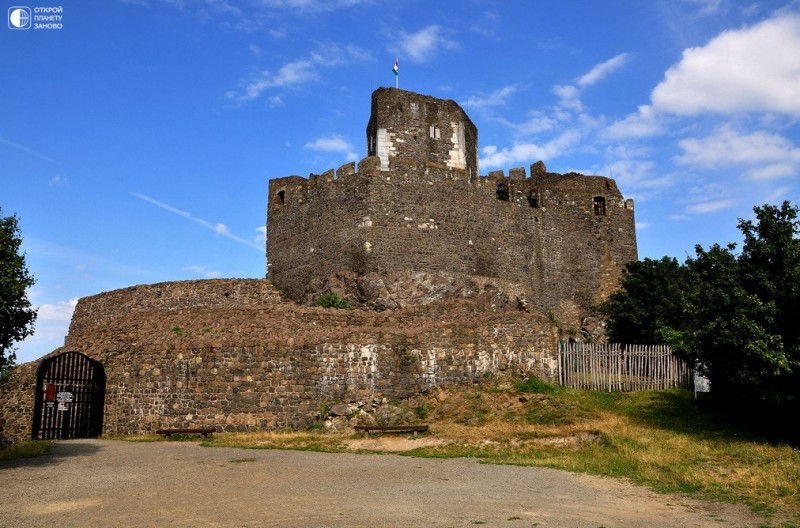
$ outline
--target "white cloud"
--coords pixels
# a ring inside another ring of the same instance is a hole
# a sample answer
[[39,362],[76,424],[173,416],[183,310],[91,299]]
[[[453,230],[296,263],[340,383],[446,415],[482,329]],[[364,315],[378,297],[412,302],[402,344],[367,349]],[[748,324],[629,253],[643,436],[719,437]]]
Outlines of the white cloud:
[[700,8],[699,14],[704,15],[708,15],[713,14],[718,12],[725,0],[686,0],[684,1],[698,5]]
[[[760,169],[765,171],[768,166],[783,165],[782,169],[772,168],[771,173],[776,177],[780,171],[784,177],[789,167],[794,167],[794,172],[800,164],[800,148],[795,147],[789,140],[782,136],[762,131],[741,135],[729,125],[722,125],[712,135],[702,138],[689,138],[681,140],[678,144],[684,153],[676,158],[677,163],[704,168],[741,165],[747,166],[761,165]],[[762,173],[762,179],[769,175],[770,171]]]
[[47,326],[56,323],[69,323],[78,301],[77,297],[64,301],[59,301],[54,304],[46,303],[38,307],[36,326],[36,331],[39,332],[42,326]]
[[311,142],[305,144],[305,148],[312,150],[327,152],[351,152],[353,148],[352,144],[339,135],[330,135],[332,136],[321,137]]
[[675,179],[673,175],[666,175],[658,176],[654,175],[656,165],[653,161],[647,160],[618,160],[609,165],[608,176],[614,178],[621,187],[638,191],[646,190],[661,189],[668,187],[674,183]]
[[476,110],[505,105],[509,97],[519,90],[517,85],[508,85],[500,88],[485,96],[471,96],[462,104],[469,110]]
[[414,33],[409,33],[401,32],[400,41],[398,45],[401,55],[401,69],[403,59],[407,58],[413,62],[422,63],[426,62],[435,56],[437,52],[444,49],[451,50],[459,47],[457,42],[449,39],[444,35],[444,31],[439,25],[430,25]]
[[267,240],[267,231],[266,226],[259,226],[255,229],[258,233],[255,238],[255,242],[263,245]]
[[626,62],[629,56],[627,53],[622,53],[604,62],[597,65],[578,79],[578,85],[582,87],[591,86],[604,78],[611,73],[623,66]]
[[573,112],[580,113],[584,111],[585,107],[580,99],[583,89],[593,85],[624,65],[629,55],[626,53],[622,53],[602,63],[596,65],[588,72],[577,79],[576,85],[555,85],[552,90],[555,95],[559,97],[559,107]]
[[66,186],[68,182],[66,177],[64,177],[60,175],[56,175],[55,177],[51,178],[48,182],[48,186],[53,187],[62,187]]
[[666,72],[664,80],[652,91],[651,100],[656,110],[681,115],[694,115],[704,113],[775,112],[800,117],[800,22],[800,16],[793,14],[783,14],[748,28],[726,31],[713,39],[705,46],[685,50],[681,61]]
[[282,9],[304,13],[323,13],[356,6],[369,0],[261,0],[260,4],[267,8]]
[[525,136],[533,134],[537,134],[555,129],[559,122],[558,116],[548,116],[542,113],[537,112],[533,112],[527,120],[521,123],[511,123],[501,120],[505,124],[514,130],[518,134]]
[[63,345],[65,336],[67,335],[71,318],[78,300],[78,297],[67,300],[41,304],[37,308],[37,317],[34,328],[34,333],[23,341],[17,344],[18,363],[22,363],[36,359]]
[[692,213],[701,214],[705,214],[717,211],[731,207],[735,205],[737,201],[730,199],[719,199],[715,200],[709,200],[688,205],[687,210]]
[[766,203],[778,203],[784,200],[789,199],[789,195],[793,188],[789,186],[783,186],[773,190],[766,198],[764,201]]
[[203,266],[195,265],[191,265],[183,269],[204,278],[218,278],[224,276],[221,272],[209,270]]
[[723,183],[711,182],[688,189],[685,209],[688,214],[705,214],[714,212],[731,207],[737,204],[737,201],[730,197],[732,189],[727,185]]
[[560,98],[559,105],[561,107],[576,112],[581,112],[585,109],[580,99],[581,92],[575,85],[557,85],[553,87],[553,93]]
[[579,143],[581,136],[579,131],[573,129],[564,132],[555,138],[541,145],[533,143],[519,143],[510,148],[498,149],[494,144],[481,149],[484,156],[478,161],[482,168],[507,166],[513,163],[523,162],[530,163],[540,160],[549,160],[559,156]]
[[635,113],[630,114],[624,118],[613,123],[605,130],[604,135],[610,139],[635,138],[641,138],[653,136],[659,134],[663,131],[663,124],[650,105],[640,105]]
[[[319,70],[336,67],[351,61],[362,61],[370,59],[369,53],[358,46],[350,45],[343,46],[333,43],[325,43],[309,53],[308,57],[289,62],[280,67],[277,71],[267,70],[261,70],[257,72],[248,80],[242,83],[242,88],[225,93],[226,98],[237,103],[243,103],[257,99],[267,90],[278,88],[283,89],[293,88],[319,80]],[[272,96],[269,101],[271,106],[283,104],[279,96]]]
[[317,79],[317,73],[311,61],[307,60],[299,60],[301,61],[292,62],[283,66],[275,73],[265,70],[258,73],[255,78],[245,84],[241,92],[232,91],[227,94],[228,98],[236,100],[238,102],[244,102],[256,99],[266,90],[277,87],[281,88],[290,87],[306,83]]
[[770,181],[778,179],[794,177],[797,174],[798,170],[797,166],[789,163],[776,163],[760,167],[754,168],[746,172],[745,176],[748,180],[759,181]]

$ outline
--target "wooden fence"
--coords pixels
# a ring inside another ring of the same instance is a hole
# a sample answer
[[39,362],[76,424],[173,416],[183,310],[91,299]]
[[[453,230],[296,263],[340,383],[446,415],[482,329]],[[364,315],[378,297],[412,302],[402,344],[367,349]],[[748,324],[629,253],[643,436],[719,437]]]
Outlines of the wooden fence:
[[681,386],[692,387],[694,373],[693,368],[680,358],[673,354],[668,346],[658,345],[585,344],[561,342],[559,346],[559,383],[567,387],[578,389],[616,391],[658,390]]

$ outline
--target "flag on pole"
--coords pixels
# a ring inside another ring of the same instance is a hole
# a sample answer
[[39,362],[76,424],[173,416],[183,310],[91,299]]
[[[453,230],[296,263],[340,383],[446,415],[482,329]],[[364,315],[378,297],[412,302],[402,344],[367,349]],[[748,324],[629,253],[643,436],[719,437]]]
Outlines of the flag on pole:
[[399,62],[397,58],[396,58],[392,72],[397,76],[399,75]]

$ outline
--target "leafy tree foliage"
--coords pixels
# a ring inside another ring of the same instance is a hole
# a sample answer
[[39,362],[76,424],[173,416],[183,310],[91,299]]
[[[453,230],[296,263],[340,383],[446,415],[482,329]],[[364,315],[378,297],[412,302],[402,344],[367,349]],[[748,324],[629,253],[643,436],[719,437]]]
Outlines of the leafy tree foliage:
[[599,307],[599,311],[607,316],[606,330],[610,339],[615,342],[635,344],[663,343],[662,328],[685,327],[685,313],[686,295],[691,290],[692,277],[685,266],[680,265],[676,259],[664,256],[661,260],[646,259],[627,264],[622,289],[614,293]]
[[738,226],[745,238],[741,253],[737,254],[735,243],[724,247],[716,244],[706,250],[699,246],[695,248],[696,255],[683,265],[666,257],[659,261],[646,260],[629,265],[621,289],[598,308],[608,317],[607,327],[610,338],[615,341],[639,343],[666,343],[698,365],[699,370],[709,378],[714,394],[724,400],[786,409],[800,407],[800,249],[798,208],[785,201],[780,207],[769,205],[754,208],[756,221],[740,220]]
[[14,364],[16,357],[13,345],[33,333],[33,324],[36,318],[36,310],[32,309],[27,297],[27,289],[35,283],[26,266],[24,254],[20,254],[21,237],[16,216],[4,217],[0,208],[0,380],[7,369]]

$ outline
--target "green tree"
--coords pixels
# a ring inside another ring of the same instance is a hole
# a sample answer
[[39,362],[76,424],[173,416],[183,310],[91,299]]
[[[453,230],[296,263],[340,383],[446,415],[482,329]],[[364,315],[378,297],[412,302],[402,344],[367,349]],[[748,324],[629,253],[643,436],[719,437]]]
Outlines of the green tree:
[[739,220],[738,227],[745,237],[741,253],[737,255],[735,243],[724,247],[716,244],[706,250],[697,245],[695,258],[687,258],[685,265],[666,257],[658,261],[646,259],[629,265],[620,289],[598,308],[607,318],[607,331],[612,340],[628,343],[666,343],[696,365],[710,379],[714,396],[729,403],[746,403],[750,408],[795,409],[800,405],[800,249],[798,208],[785,201],[780,207],[769,205],[754,208],[755,221]]
[[664,331],[668,341],[676,351],[694,360],[700,372],[710,379],[715,396],[731,403],[748,402],[749,406],[761,403],[784,403],[785,396],[778,389],[781,378],[791,372],[792,363],[784,348],[781,337],[775,330],[775,304],[751,290],[743,279],[742,257],[734,253],[735,246],[731,244],[725,248],[715,244],[707,252],[697,245],[695,259],[687,259],[687,269],[698,279],[687,304],[688,324],[681,328],[671,328]]
[[32,334],[37,312],[31,306],[27,298],[27,289],[34,284],[34,279],[26,267],[24,254],[19,253],[22,240],[18,226],[18,219],[15,215],[4,217],[0,208],[0,380],[4,376],[8,368],[14,365],[16,357],[14,344]]
[[663,334],[665,328],[682,328],[686,326],[686,310],[687,296],[694,286],[693,277],[685,266],[680,265],[676,259],[664,256],[661,260],[646,259],[628,263],[622,281],[622,288],[611,295],[597,309],[606,316],[606,330],[610,340],[616,342],[634,344],[645,344],[662,343],[666,340]]

